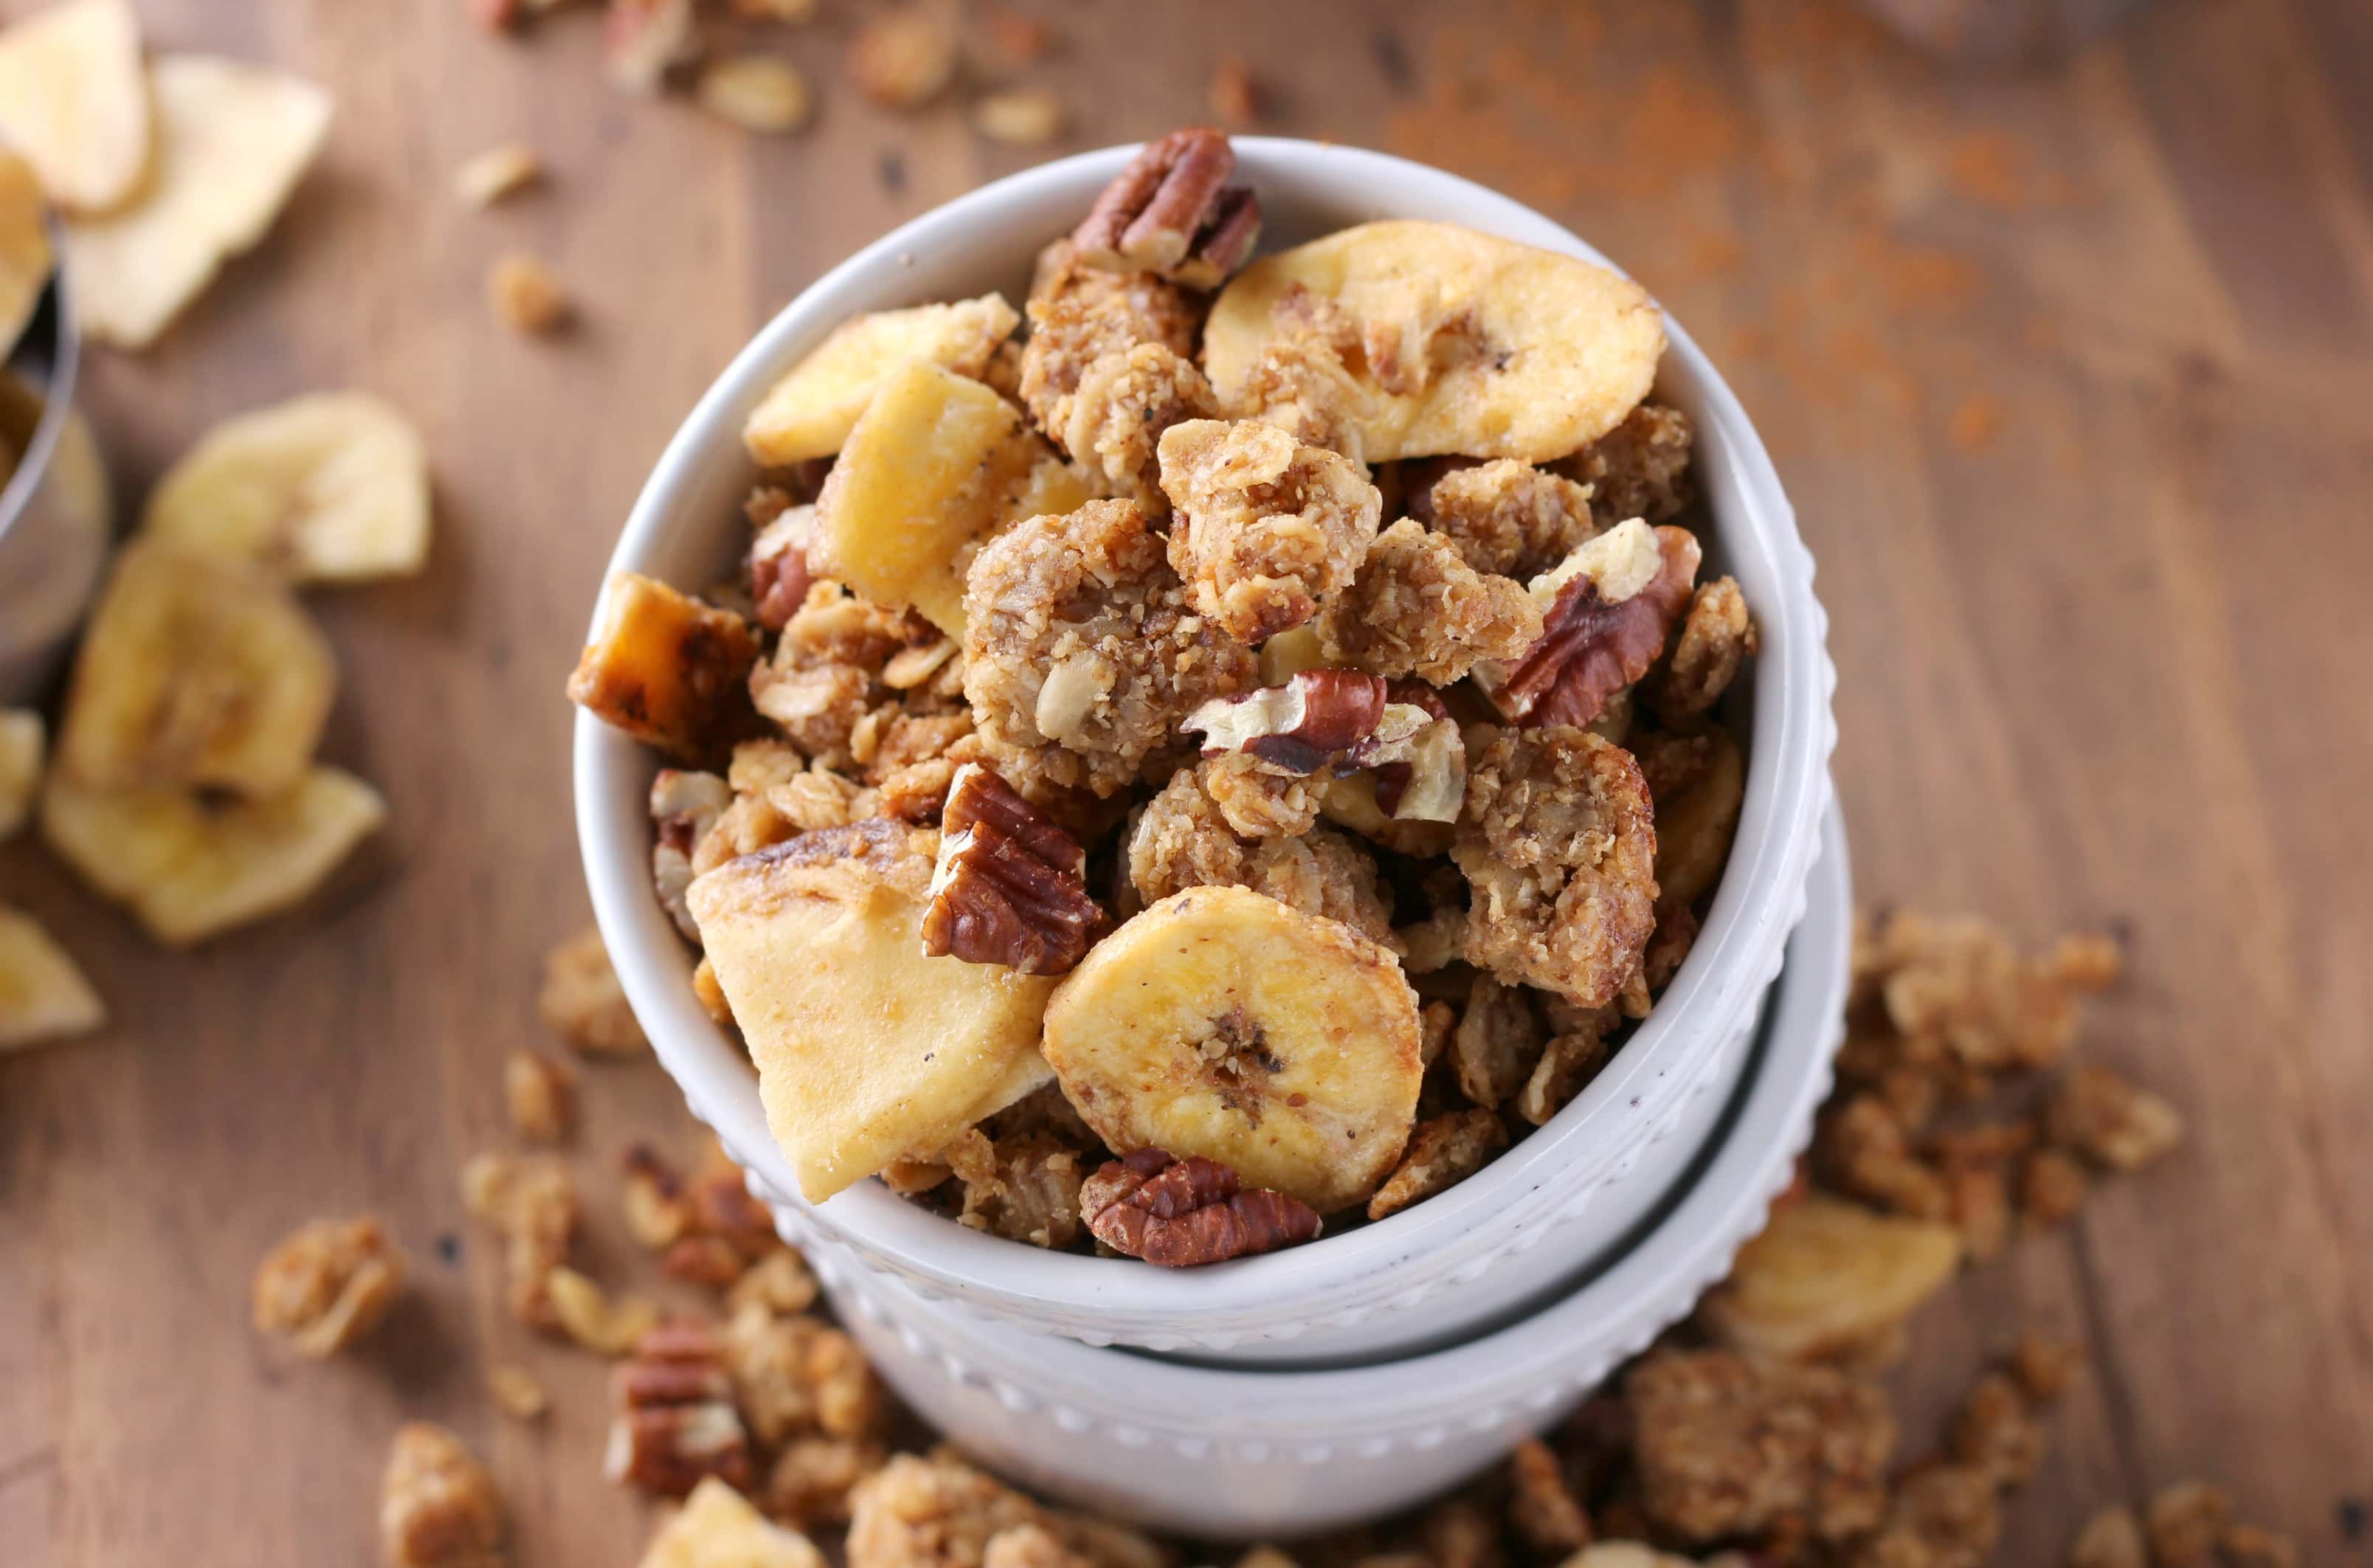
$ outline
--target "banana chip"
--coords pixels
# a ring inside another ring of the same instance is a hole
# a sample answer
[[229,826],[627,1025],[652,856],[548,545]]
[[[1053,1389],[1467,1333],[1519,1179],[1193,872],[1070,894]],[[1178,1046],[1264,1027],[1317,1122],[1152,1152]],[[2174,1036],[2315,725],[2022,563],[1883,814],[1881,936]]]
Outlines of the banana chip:
[[145,536],[181,548],[257,561],[297,581],[345,581],[416,572],[425,562],[431,528],[426,451],[416,432],[394,408],[366,393],[313,394],[231,419],[211,430],[158,483],[144,519]]
[[45,751],[44,727],[40,713],[28,709],[0,710],[0,840],[6,840],[20,829],[29,816],[42,769]]
[[0,357],[5,357],[22,334],[39,305],[55,263],[45,224],[42,193],[31,164],[14,153],[0,148]]
[[252,797],[277,794],[305,777],[335,692],[335,662],[326,640],[289,591],[268,571],[251,564],[140,540],[122,552],[83,638],[61,728],[58,765],[93,789],[213,786]]
[[158,942],[182,947],[288,908],[312,892],[386,817],[385,802],[367,783],[337,769],[316,766],[288,791],[265,799],[217,803],[175,790],[91,790],[53,769],[41,794],[41,829],[50,848],[100,895],[128,907]]
[[42,187],[59,205],[88,213],[111,210],[134,193],[148,163],[151,143],[151,109],[136,18],[125,0],[69,0],[0,32],[0,137],[29,159]]
[[105,1021],[105,1011],[99,996],[68,954],[30,915],[0,907],[0,1053],[98,1029]]
[[227,258],[251,248],[266,233],[323,141],[333,109],[328,93],[298,78],[249,64],[205,56],[181,55],[159,60],[151,75],[158,123],[154,159],[147,180],[129,207],[106,217],[71,219],[67,225],[67,259],[83,327],[96,339],[133,349],[146,347],[210,283]]

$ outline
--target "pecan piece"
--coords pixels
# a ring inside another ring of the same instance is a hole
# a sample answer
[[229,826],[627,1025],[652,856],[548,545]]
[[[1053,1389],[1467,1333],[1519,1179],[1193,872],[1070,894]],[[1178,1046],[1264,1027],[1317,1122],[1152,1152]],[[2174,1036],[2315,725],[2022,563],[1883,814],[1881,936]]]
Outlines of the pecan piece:
[[633,1357],[613,1372],[614,1417],[604,1460],[604,1473],[613,1482],[634,1485],[660,1495],[684,1497],[705,1477],[714,1475],[741,1489],[752,1477],[748,1436],[734,1405],[732,1385],[723,1364],[719,1341],[707,1325],[693,1319],[665,1321],[642,1335]]
[[1528,585],[1537,603],[1543,601],[1545,629],[1539,639],[1513,665],[1479,665],[1474,673],[1492,702],[1507,718],[1527,725],[1565,724],[1584,728],[1598,718],[1614,696],[1642,679],[1663,652],[1674,626],[1688,603],[1701,552],[1693,535],[1674,526],[1653,529],[1635,520],[1590,540],[1556,569]]
[[1297,1199],[1272,1189],[1241,1190],[1238,1176],[1230,1167],[1199,1156],[1178,1161],[1163,1150],[1148,1148],[1106,1164],[1081,1188],[1081,1212],[1095,1238],[1116,1250],[1163,1267],[1190,1267],[1265,1252],[1314,1239],[1322,1228],[1318,1213]]
[[1203,736],[1202,755],[1208,758],[1242,751],[1282,773],[1304,777],[1317,773],[1333,758],[1374,739],[1386,710],[1386,685],[1382,677],[1339,669],[1314,669],[1299,672],[1282,685],[1207,701],[1181,722],[1181,729]]
[[996,772],[969,762],[956,770],[942,814],[942,837],[922,927],[924,951],[932,956],[951,955],[968,963],[1002,965],[1029,975],[1066,974],[1084,956],[1104,912],[1085,889],[1085,853],[1074,837],[1034,808]]
[[1101,194],[1073,235],[1081,263],[1111,272],[1153,272],[1203,290],[1216,287],[1249,257],[1260,233],[1258,197],[1249,189],[1226,187],[1236,160],[1226,135],[1213,128],[1180,129],[1149,143]]
[[1455,721],[1418,703],[1389,702],[1374,733],[1345,754],[1342,767],[1374,771],[1376,806],[1393,820],[1455,823],[1464,805],[1467,761],[1462,733]]

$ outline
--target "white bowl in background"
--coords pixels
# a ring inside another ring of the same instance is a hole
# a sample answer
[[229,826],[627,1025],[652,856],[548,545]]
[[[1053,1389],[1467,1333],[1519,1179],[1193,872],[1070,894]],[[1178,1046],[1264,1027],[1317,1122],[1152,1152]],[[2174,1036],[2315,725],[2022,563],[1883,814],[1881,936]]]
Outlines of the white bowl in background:
[[[1696,418],[1698,478],[1711,513],[1707,569],[1736,575],[1757,618],[1762,651],[1733,700],[1748,765],[1736,848],[1695,949],[1654,1012],[1573,1103],[1467,1182],[1384,1221],[1280,1253],[1185,1272],[1034,1248],[970,1231],[865,1181],[819,1206],[806,1203],[767,1129],[746,1057],[701,1009],[689,986],[694,959],[652,893],[646,797],[656,759],[624,735],[580,713],[574,741],[580,844],[597,919],[625,992],[663,1064],[801,1245],[842,1247],[861,1265],[994,1319],[1094,1344],[1120,1343],[1221,1360],[1320,1363],[1395,1355],[1458,1340],[1570,1287],[1644,1216],[1697,1151],[1697,1133],[1726,1094],[1754,1015],[1800,915],[1828,802],[1833,679],[1810,562],[1771,462],[1746,415],[1704,354],[1669,320],[1670,346],[1658,389]],[[727,574],[748,544],[740,504],[757,473],[739,438],[745,416],[780,373],[859,312],[1001,289],[1020,299],[1037,249],[1071,227],[1133,148],[1069,158],[997,181],[918,218],[839,265],[785,307],[710,388],[670,444],[632,511],[610,566],[696,588]],[[1468,181],[1383,154],[1288,139],[1239,138],[1240,178],[1259,189],[1272,249],[1385,216],[1447,220],[1605,263],[1596,251],[1539,214]]]
[[1116,1348],[1098,1349],[1035,1335],[932,1303],[830,1242],[808,1253],[842,1319],[908,1405],[962,1448],[1013,1480],[1072,1504],[1205,1539],[1254,1539],[1312,1532],[1405,1508],[1463,1480],[1565,1416],[1614,1370],[1689,1311],[1761,1224],[1807,1141],[1842,1032],[1853,910],[1841,824],[1832,809],[1807,914],[1789,943],[1786,965],[1766,1002],[1754,1052],[1716,1146],[1633,1246],[1582,1289],[1503,1329],[1424,1357],[1309,1373],[1184,1364]]

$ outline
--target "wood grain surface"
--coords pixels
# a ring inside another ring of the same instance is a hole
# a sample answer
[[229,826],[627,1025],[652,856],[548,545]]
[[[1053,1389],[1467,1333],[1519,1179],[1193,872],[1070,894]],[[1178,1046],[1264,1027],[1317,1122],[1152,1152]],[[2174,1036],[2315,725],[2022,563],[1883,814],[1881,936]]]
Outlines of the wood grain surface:
[[[1058,89],[1085,147],[1202,118],[1210,70],[1238,53],[1263,87],[1262,128],[1374,145],[1451,166],[1545,207],[1642,275],[1724,367],[1770,440],[1817,556],[1842,678],[1838,768],[1864,897],[1992,912],[2028,937],[2116,919],[2133,932],[2133,981],[2095,1011],[2087,1049],[2164,1089],[2192,1116],[2191,1143],[2162,1168],[2104,1187],[2073,1228],[2023,1241],[1921,1319],[1897,1386],[1915,1449],[1985,1352],[2028,1324],[2081,1337],[2094,1370],[2056,1419],[2044,1475],[2012,1504],[2002,1562],[2052,1563],[2092,1507],[2204,1474],[2321,1562],[2361,1562],[2373,1458],[2373,778],[2364,605],[2373,568],[2373,14],[2358,0],[2161,0],[2125,32],[2063,64],[2015,76],[1946,74],[1829,3],[1142,5],[1049,3],[1060,47],[1018,77]],[[600,1369],[523,1334],[500,1309],[499,1258],[466,1227],[453,1177],[464,1156],[502,1141],[500,1057],[532,1043],[537,958],[586,918],[570,826],[563,679],[624,510],[675,422],[759,320],[824,267],[892,224],[1041,155],[983,144],[955,102],[905,119],[866,109],[836,76],[856,0],[768,42],[810,71],[822,108],[807,134],[766,141],[603,81],[593,18],[563,14],[520,42],[489,40],[453,0],[136,0],[154,45],[264,59],[321,79],[340,102],[329,152],[276,230],[146,357],[100,356],[88,399],[130,511],[159,468],[216,417],[304,390],[356,384],[409,409],[434,452],[439,536],[419,579],[315,595],[345,671],[330,754],[380,784],[394,808],[387,841],[318,908],[179,957],[158,954],[27,840],[0,850],[0,900],[38,909],[95,975],[116,1015],[104,1036],[0,1062],[0,1559],[16,1568],[371,1562],[377,1472],[400,1418],[446,1420],[490,1457],[530,1568],[633,1562],[645,1511],[599,1480]],[[418,1291],[366,1351],[325,1366],[292,1365],[246,1327],[246,1281],[268,1243],[308,1217],[378,1211],[415,1255]],[[599,1265],[639,1269],[610,1214],[608,1160],[631,1134],[689,1141],[681,1106],[655,1067],[589,1067],[582,1139]],[[578,295],[579,327],[551,344],[512,339],[488,320],[484,275],[514,248],[546,258]],[[550,188],[491,214],[455,203],[450,173],[469,153],[518,137],[552,159]],[[520,1360],[555,1387],[555,1419],[526,1429],[492,1413],[485,1369]]]

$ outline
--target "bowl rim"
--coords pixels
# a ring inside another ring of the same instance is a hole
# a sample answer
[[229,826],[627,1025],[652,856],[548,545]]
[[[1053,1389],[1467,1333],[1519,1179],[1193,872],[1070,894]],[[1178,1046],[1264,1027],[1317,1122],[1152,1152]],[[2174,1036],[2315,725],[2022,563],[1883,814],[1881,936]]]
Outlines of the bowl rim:
[[[1754,669],[1756,716],[1737,841],[1698,945],[1656,1010],[1580,1097],[1467,1182],[1387,1219],[1287,1251],[1188,1272],[1115,1267],[1106,1259],[1042,1251],[968,1230],[864,1181],[821,1205],[807,1204],[767,1129],[745,1058],[700,1008],[687,983],[693,959],[649,888],[648,817],[639,798],[655,763],[634,743],[580,710],[574,731],[575,796],[581,851],[597,919],[631,1006],[695,1111],[773,1197],[891,1266],[981,1304],[1003,1296],[1025,1313],[1050,1306],[1092,1314],[1125,1340],[1141,1324],[1211,1323],[1298,1309],[1337,1279],[1365,1279],[1455,1248],[1490,1216],[1553,1187],[1584,1128],[1678,1059],[1691,1040],[1754,1001],[1754,956],[1785,936],[1772,930],[1817,853],[1830,727],[1823,616],[1810,589],[1811,568],[1771,462],[1736,396],[1683,327],[1666,313],[1669,351],[1661,374],[1679,373],[1698,408],[1701,480],[1716,505],[1717,535],[1728,557],[1754,554],[1775,591],[1756,607],[1765,648]],[[847,258],[794,297],[752,338],[680,425],[638,497],[604,573],[654,568],[686,496],[714,464],[751,469],[739,439],[742,418],[783,370],[849,314],[891,304],[915,256],[962,244],[969,229],[1050,202],[1078,211],[1137,148],[1134,144],[1075,155],[1008,176],[926,212]],[[1437,216],[1611,265],[1594,247],[1532,208],[1458,176],[1379,152],[1287,138],[1235,137],[1240,165],[1268,200],[1280,185],[1304,186],[1375,216]]]

